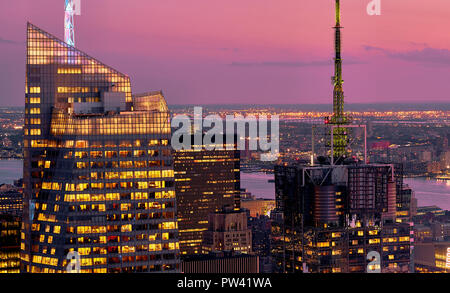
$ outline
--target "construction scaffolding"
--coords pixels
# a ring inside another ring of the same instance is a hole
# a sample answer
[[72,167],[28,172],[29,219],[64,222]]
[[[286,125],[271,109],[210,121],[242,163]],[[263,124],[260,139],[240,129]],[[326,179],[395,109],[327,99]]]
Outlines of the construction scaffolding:
[[[334,144],[335,138],[334,140],[335,129],[340,128],[340,126],[328,124],[322,125],[313,125],[312,130],[312,142],[311,165],[313,166],[317,164],[328,164],[333,165],[340,164],[345,159],[350,158],[357,161],[361,161],[368,164],[367,155],[367,132],[366,125],[354,124],[346,125],[346,131],[345,136],[347,137],[348,141],[344,152],[337,152]],[[317,162],[319,158],[324,161]]]

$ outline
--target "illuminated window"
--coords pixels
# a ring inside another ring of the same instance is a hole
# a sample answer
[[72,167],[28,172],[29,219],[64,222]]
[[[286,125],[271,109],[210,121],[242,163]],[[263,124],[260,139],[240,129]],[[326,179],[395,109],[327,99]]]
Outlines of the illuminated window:
[[31,97],[30,100],[30,104],[39,104],[41,101],[39,97]]
[[41,91],[40,87],[30,87],[29,89],[29,93],[41,93]]

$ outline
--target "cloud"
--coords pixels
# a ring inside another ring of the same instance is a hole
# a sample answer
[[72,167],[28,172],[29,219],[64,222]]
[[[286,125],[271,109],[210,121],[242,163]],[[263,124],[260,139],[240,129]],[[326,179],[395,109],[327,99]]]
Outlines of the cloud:
[[427,43],[423,42],[409,42],[410,45],[418,47],[429,47],[429,45]]
[[390,51],[388,50],[383,48],[372,46],[366,45],[361,46],[367,51],[378,51],[384,53],[386,53]]
[[238,52],[241,50],[238,48],[221,48],[218,50],[225,51]]
[[439,49],[427,47],[419,50],[400,51],[400,52],[373,46],[362,46],[367,51],[375,51],[383,54],[390,58],[397,59],[409,62],[416,62],[432,64],[446,65],[450,65],[450,50],[444,49]]
[[0,38],[0,44],[13,44],[11,45],[23,44],[23,42],[14,41],[14,40],[5,39],[1,37]]
[[[308,61],[275,61],[253,62],[232,62],[229,66],[244,67],[300,67],[323,66],[329,66],[333,64],[333,59],[326,59],[328,60]],[[349,65],[354,64],[362,64],[363,62],[353,59],[343,60],[344,63]]]

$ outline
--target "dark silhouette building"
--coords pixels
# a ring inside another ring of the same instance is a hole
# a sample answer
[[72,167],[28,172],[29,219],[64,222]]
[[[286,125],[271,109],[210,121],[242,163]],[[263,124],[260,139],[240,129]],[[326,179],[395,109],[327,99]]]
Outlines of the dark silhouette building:
[[229,273],[236,274],[259,273],[259,256],[243,254],[238,254],[231,252],[223,252],[219,253],[214,253],[206,255],[193,255],[183,258],[181,265],[181,273],[194,274],[225,274]]
[[276,195],[276,208],[272,213],[272,241],[271,246],[276,272],[318,272],[322,273],[343,272],[366,272],[371,263],[373,253],[378,254],[378,264],[368,269],[378,269],[382,272],[405,272],[409,271],[410,253],[410,223],[397,223],[396,208],[397,191],[393,165],[352,163],[340,165],[296,166],[276,166],[275,171]]

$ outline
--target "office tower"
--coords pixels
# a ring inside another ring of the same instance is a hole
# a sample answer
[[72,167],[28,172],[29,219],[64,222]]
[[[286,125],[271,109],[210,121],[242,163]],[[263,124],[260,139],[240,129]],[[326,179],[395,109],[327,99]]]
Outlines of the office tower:
[[[343,113],[344,103],[342,73],[340,22],[340,0],[336,1],[335,53],[335,75],[332,79],[334,87],[333,94],[333,116],[324,120],[329,134],[331,134],[330,147],[325,156],[317,158],[318,164],[315,163],[314,144],[310,164],[278,165],[275,170],[276,208],[271,214],[272,221],[271,242],[272,255],[274,259],[274,270],[281,272],[315,272],[319,273],[362,272],[408,272],[410,268],[410,223],[400,223],[405,219],[397,218],[397,207],[402,208],[399,215],[409,217],[405,210],[411,208],[403,191],[403,175],[393,164],[368,164],[365,150],[364,161],[353,158],[347,158],[349,143],[347,130],[361,125],[350,125],[351,119]],[[366,151],[366,136],[363,143]]]
[[447,242],[421,243],[415,245],[414,252],[414,273],[450,273],[450,242],[446,241]]
[[407,272],[410,259],[410,223],[396,223],[396,202],[397,192],[393,165],[380,164],[348,163],[344,165],[329,165],[307,166],[298,165],[276,166],[275,171],[276,195],[276,208],[272,213],[272,253],[275,260],[275,270],[282,272],[366,272],[371,261],[367,258],[374,252],[378,253],[381,272]]
[[248,210],[241,209],[237,210],[229,207],[225,207],[220,211],[209,214],[209,225],[208,230],[203,233],[203,240],[202,249],[204,254],[205,254],[223,251],[230,251],[246,254],[252,254],[252,236],[251,229],[248,228],[247,224]]
[[20,273],[20,239],[21,217],[10,214],[0,213],[0,273]]
[[241,207],[249,210],[250,212],[250,216],[253,217],[258,217],[266,215],[269,215],[271,211],[275,208],[275,200],[269,199],[257,198],[259,199],[244,199],[246,200],[241,199]]
[[21,188],[7,184],[1,184],[0,187],[0,273],[20,273],[20,234],[22,218],[22,210],[23,202],[22,198],[23,194]]
[[250,216],[248,219],[248,226],[252,232],[252,251],[254,254],[259,256],[260,272],[265,273],[272,273],[272,264],[270,243],[271,227],[271,220],[269,216],[261,215],[257,217]]
[[413,218],[417,212],[417,200],[412,189],[408,185],[404,183],[404,168],[403,164],[399,163],[394,163],[395,177],[397,195],[396,200],[396,222],[408,223],[413,224]]
[[28,23],[27,32],[26,88],[24,139],[24,216],[22,230],[24,236],[21,240],[21,272],[65,272],[67,268],[78,267],[66,257],[78,253],[81,272],[173,272],[177,270],[179,261],[179,249],[177,235],[176,208],[172,158],[169,143],[171,132],[168,111],[162,93],[149,93],[132,97],[129,77],[100,62],[33,25]]
[[7,184],[0,184],[0,215],[6,214],[8,215],[17,216],[21,217],[23,209],[23,190],[19,187]]
[[259,256],[255,255],[237,254],[229,252],[221,252],[205,255],[192,255],[184,258],[180,265],[182,273],[191,274],[235,274],[258,273],[260,272],[259,267]]
[[22,196],[23,194],[21,188],[7,184],[2,184],[0,187],[0,273],[20,273],[20,233],[22,218]]
[[412,223],[413,219],[417,212],[417,200],[412,189],[407,185],[403,184],[397,197],[397,222]]
[[230,206],[239,209],[240,205],[239,201],[240,187],[240,165],[239,152],[234,144],[233,149],[227,149],[227,145],[224,143],[224,150],[206,150],[204,146],[199,150],[180,150],[174,151],[174,164],[176,187],[179,234],[181,256],[201,253],[201,247],[203,239],[203,232],[208,229],[208,224],[209,214],[220,210],[226,206]]

